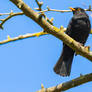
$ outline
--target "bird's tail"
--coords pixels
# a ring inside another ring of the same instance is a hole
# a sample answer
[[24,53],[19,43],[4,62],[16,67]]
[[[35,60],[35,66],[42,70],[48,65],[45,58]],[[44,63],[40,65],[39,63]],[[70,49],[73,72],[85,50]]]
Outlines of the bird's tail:
[[58,74],[62,76],[69,76],[70,75],[72,63],[74,55],[74,52],[71,48],[64,44],[63,50],[59,59],[54,68],[54,71]]

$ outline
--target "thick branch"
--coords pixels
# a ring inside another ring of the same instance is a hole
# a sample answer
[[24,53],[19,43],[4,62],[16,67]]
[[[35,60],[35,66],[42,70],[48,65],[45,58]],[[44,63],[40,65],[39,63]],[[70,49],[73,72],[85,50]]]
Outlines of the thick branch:
[[45,89],[47,88],[42,87],[42,89],[36,92],[59,92],[64,91],[69,89],[80,85],[88,82],[92,81],[92,73],[89,74],[83,75],[82,75],[79,77],[75,79],[68,81],[64,83],[62,83],[56,86],[52,87]]
[[19,8],[23,11],[25,15],[32,19],[42,27],[46,32],[51,34],[63,41],[65,43],[79,54],[83,56],[92,61],[92,52],[90,52],[86,49],[85,48],[85,47],[79,45],[79,43],[74,40],[63,32],[59,30],[59,29],[54,27],[44,19],[42,18],[43,19],[39,19],[39,14],[34,11],[29,7],[21,0],[9,0],[11,1]]

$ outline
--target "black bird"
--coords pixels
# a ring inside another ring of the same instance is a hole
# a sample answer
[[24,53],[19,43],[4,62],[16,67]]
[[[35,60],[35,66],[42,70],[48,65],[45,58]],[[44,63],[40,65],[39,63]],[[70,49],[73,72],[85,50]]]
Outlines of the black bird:
[[[71,19],[66,31],[67,36],[68,35],[78,42],[84,45],[88,37],[91,30],[91,26],[90,22],[89,17],[86,13],[85,10],[79,7],[74,8],[70,7],[71,11],[72,9],[73,15],[72,19]],[[72,63],[75,51],[73,50],[65,44],[63,42],[63,50],[60,57],[58,61],[54,67],[54,71],[61,76],[68,76],[70,75]]]

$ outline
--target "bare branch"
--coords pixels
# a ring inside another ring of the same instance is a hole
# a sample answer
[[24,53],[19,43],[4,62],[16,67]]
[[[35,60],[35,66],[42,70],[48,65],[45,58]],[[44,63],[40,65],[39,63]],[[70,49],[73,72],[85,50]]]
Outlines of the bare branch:
[[0,21],[2,21],[0,24],[0,28],[4,29],[3,28],[3,25],[6,21],[15,16],[19,15],[23,15],[25,13],[22,12],[16,13],[10,12],[12,13],[5,13],[0,15],[10,15],[4,19],[0,19]]
[[39,8],[36,8],[36,10],[42,11],[42,8],[43,2],[39,2],[38,0],[35,0]]
[[10,42],[19,40],[31,37],[37,37],[48,34],[49,33],[47,33],[43,31],[40,32],[31,34],[31,33],[26,34],[24,35],[20,35],[17,37],[12,38],[8,35],[6,40],[0,41],[0,45]]
[[[37,37],[48,34],[49,33],[47,33],[43,31],[36,33],[28,33],[24,35],[20,35],[17,37],[12,38],[8,35],[6,40],[0,41],[0,45],[4,44],[15,41],[27,38],[32,37]],[[63,28],[63,26],[60,27],[61,31],[65,32],[65,30],[67,29]],[[52,22],[52,17],[50,21]]]
[[[67,12],[73,12],[70,10],[60,10],[52,9],[48,7],[46,8],[48,9],[41,11],[38,12],[38,13],[51,11],[56,12],[64,13]],[[83,9],[86,11],[92,11],[92,9]]]
[[38,13],[51,11],[64,13],[65,12],[71,12],[71,10],[62,10],[50,9],[48,6],[47,9],[42,11],[39,11]]
[[20,6],[18,6],[20,2],[21,4],[20,10],[21,9],[24,13],[25,15],[32,19],[37,23],[48,33],[53,35],[61,40],[70,47],[74,50],[77,52],[75,53],[78,53],[83,56],[90,60],[91,62],[92,60],[92,52],[91,52],[86,49],[84,49],[86,48],[80,45],[79,47],[79,43],[74,40],[59,29],[53,26],[43,18],[39,19],[39,14],[34,11],[21,0],[9,0],[11,1],[18,7]]
[[62,83],[56,86],[48,88],[44,88],[43,84],[41,88],[42,88],[42,89],[36,92],[61,92],[69,89],[80,85],[88,82],[92,81],[92,73],[89,74],[83,75],[82,75],[79,77],[75,79],[68,81],[64,83]]
[[5,15],[9,15],[11,13],[0,13],[0,16]]
[[[11,38],[8,36],[6,40],[0,41],[0,45],[10,42],[17,41],[18,40],[27,38],[32,37],[37,37],[48,34],[49,33],[47,33],[43,31],[40,32],[31,34],[32,33],[28,33],[24,35],[20,35],[17,37]],[[60,28],[61,31],[65,32],[66,31],[66,27],[65,29],[62,25]],[[92,30],[91,33],[89,34],[92,34]],[[9,40],[9,38],[10,38],[10,39]]]

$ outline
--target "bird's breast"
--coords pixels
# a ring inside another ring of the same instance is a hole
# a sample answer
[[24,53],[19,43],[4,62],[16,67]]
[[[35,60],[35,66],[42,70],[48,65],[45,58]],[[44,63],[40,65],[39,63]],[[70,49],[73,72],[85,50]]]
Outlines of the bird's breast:
[[88,37],[90,30],[89,24],[88,24],[86,19],[76,19],[78,20],[73,20],[73,22],[71,26],[71,31],[69,35],[71,36],[69,37],[71,37],[77,41],[84,44],[86,40]]

